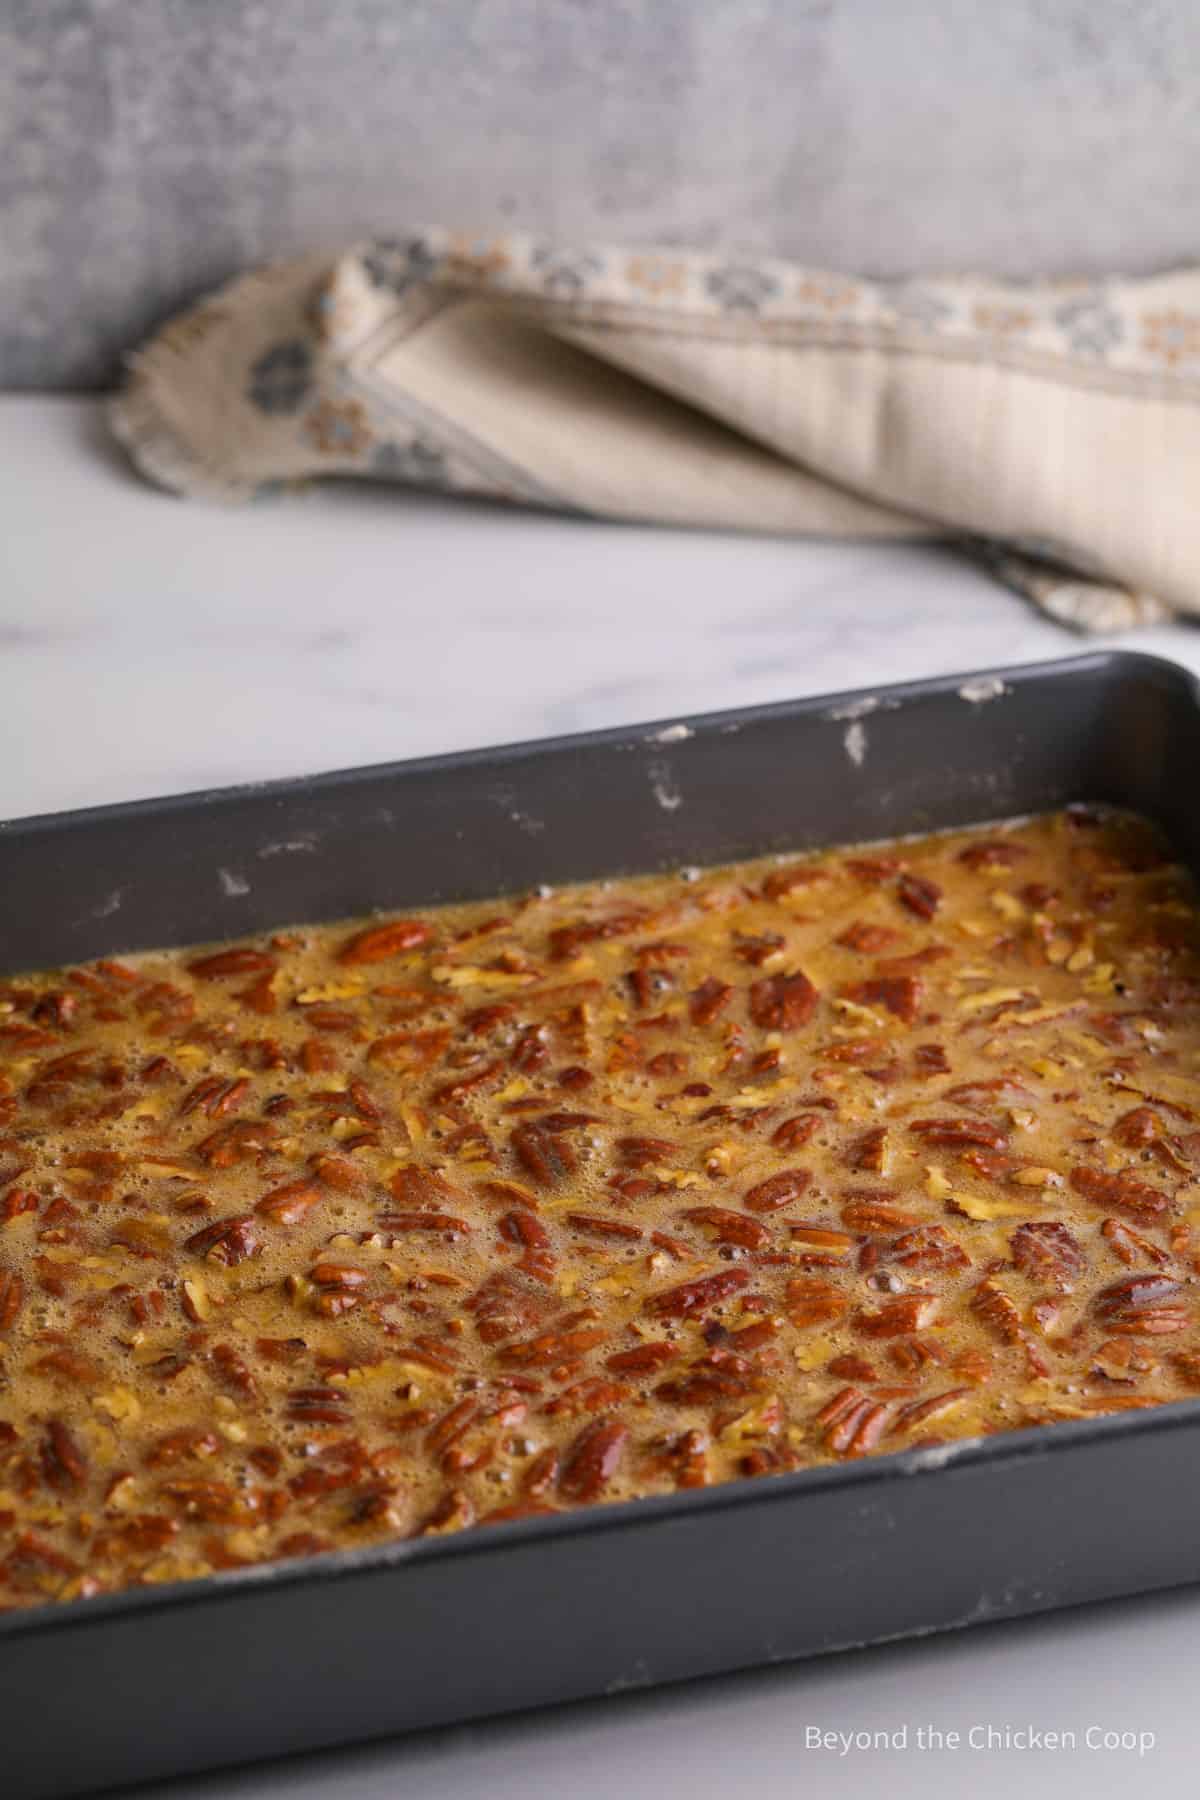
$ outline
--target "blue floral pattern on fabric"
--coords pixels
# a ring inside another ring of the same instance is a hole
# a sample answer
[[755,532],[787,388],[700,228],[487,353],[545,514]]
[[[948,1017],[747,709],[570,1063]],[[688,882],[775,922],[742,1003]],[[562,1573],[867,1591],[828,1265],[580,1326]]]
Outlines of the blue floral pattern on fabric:
[[415,284],[429,279],[438,267],[439,260],[426,239],[418,236],[402,240],[379,239],[361,257],[362,266],[372,285],[399,295]]
[[540,275],[542,285],[547,292],[569,297],[583,293],[591,281],[603,271],[604,265],[603,259],[594,253],[547,245],[538,245],[530,253],[530,267]]
[[382,477],[434,488],[447,488],[452,485],[446,458],[440,450],[426,439],[418,437],[406,443],[388,441],[378,444],[371,454],[369,466],[371,473]]
[[708,272],[705,278],[705,290],[725,311],[755,313],[779,292],[778,281],[762,267],[746,263],[726,263]]
[[298,412],[306,402],[312,388],[312,351],[305,341],[298,339],[278,344],[257,359],[250,367],[247,394],[252,403],[265,413],[286,415]]
[[1065,302],[1054,311],[1054,321],[1062,329],[1070,350],[1101,358],[1125,336],[1122,320],[1101,291],[1090,291]]

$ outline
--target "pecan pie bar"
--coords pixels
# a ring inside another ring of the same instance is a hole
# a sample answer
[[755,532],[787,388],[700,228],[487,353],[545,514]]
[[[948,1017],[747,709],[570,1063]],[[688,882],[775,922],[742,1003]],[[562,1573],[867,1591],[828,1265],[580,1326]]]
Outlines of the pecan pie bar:
[[590,885],[33,974],[0,987],[0,1608],[15,1608],[240,1567],[1178,1400],[1199,1390],[1200,930],[1192,884],[1148,826],[1129,816],[1075,809],[1033,821],[854,850]]

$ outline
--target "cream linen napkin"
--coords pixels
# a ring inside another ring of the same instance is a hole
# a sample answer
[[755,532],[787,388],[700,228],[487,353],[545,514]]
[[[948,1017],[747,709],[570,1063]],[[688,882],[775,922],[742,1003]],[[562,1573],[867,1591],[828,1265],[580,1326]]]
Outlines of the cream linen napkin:
[[1192,484],[1200,471],[1200,269],[1141,280],[1023,286],[962,277],[872,283],[777,262],[664,250],[568,249],[513,235],[482,241],[431,231],[326,257],[290,261],[240,279],[174,320],[131,359],[127,382],[111,404],[114,430],[146,476],[183,494],[221,500],[251,499],[324,474],[369,476],[594,516],[841,537],[954,538],[1056,618],[1084,630],[1110,630],[1200,608],[1200,517]]

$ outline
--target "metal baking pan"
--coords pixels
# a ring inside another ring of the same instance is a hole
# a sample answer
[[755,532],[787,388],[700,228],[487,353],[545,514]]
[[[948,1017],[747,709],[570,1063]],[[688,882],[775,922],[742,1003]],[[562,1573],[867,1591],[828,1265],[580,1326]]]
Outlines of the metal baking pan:
[[[5,1800],[76,1794],[104,1787],[1200,1580],[1194,1497],[1200,1483],[1200,1400],[1154,1409],[469,1531],[88,1600],[0,1617],[0,1732]],[[0,828],[3,963],[13,970],[521,887],[960,826],[1085,800],[1121,803],[1158,820],[1185,861],[1200,867],[1200,689],[1185,671],[1149,656],[1109,654],[261,786],[17,822]]]

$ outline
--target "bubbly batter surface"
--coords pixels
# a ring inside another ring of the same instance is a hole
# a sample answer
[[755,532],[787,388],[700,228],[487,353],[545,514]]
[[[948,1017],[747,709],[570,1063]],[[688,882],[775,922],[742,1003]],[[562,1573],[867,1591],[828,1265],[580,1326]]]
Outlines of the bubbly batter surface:
[[0,1609],[293,1557],[1179,1399],[1199,1391],[1200,925],[1192,884],[1142,822],[1078,809],[1013,826],[679,875],[623,880],[35,974],[0,986]]

